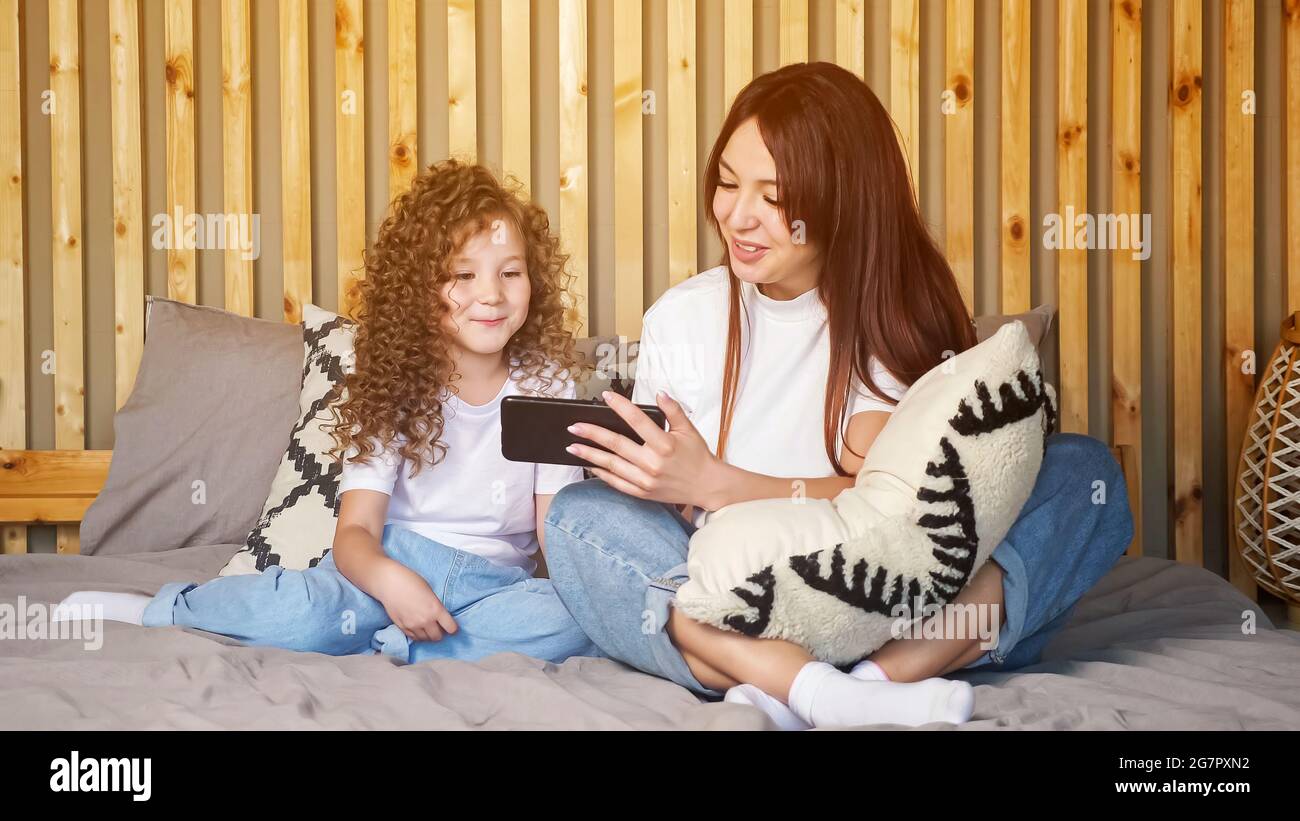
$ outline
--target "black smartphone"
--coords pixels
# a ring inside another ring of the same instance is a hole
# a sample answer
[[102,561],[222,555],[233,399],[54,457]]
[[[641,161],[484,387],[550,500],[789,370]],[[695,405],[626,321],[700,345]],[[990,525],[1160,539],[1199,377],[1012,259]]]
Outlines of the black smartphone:
[[[513,395],[502,398],[502,455],[512,461],[591,467],[591,463],[565,451],[568,445],[577,443],[605,450],[591,440],[575,436],[567,430],[568,426],[577,422],[591,423],[623,435],[640,445],[644,441],[611,407],[599,400],[583,400]],[[662,429],[667,429],[667,420],[662,410],[652,405],[637,405]]]

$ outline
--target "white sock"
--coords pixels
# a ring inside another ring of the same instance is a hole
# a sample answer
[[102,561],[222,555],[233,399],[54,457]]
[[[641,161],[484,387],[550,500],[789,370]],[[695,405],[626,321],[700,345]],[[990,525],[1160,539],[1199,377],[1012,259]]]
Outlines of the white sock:
[[764,712],[776,725],[779,730],[788,731],[809,729],[811,725],[794,713],[786,704],[752,684],[741,684],[729,689],[724,698],[724,702],[753,706]]
[[913,683],[865,680],[841,672],[829,664],[813,661],[803,667],[791,685],[789,706],[799,718],[816,727],[853,726],[888,723],[917,726],[933,722],[963,723],[970,718],[973,708],[973,688],[965,682],[935,678]]
[[[810,729],[811,725],[798,716],[786,703],[770,695],[753,684],[741,684],[728,690],[724,698],[725,702],[756,707],[765,713],[776,725],[779,729],[785,731]],[[864,659],[850,670],[849,675],[864,681],[891,681],[883,669],[874,662]]]
[[857,679],[866,681],[870,680],[887,681],[892,681],[889,677],[879,665],[872,661],[865,659],[856,664],[849,672],[850,675]]
[[138,625],[142,625],[143,612],[153,598],[147,595],[102,591],[80,591],[72,594],[57,605],[51,621],[73,621],[99,618]]

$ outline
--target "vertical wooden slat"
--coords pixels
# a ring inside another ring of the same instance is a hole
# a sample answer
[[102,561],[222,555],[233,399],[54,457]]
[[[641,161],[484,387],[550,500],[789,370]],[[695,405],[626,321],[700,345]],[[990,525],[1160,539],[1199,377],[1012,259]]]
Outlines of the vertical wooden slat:
[[809,37],[808,0],[780,0],[780,16],[779,59],[781,65],[807,61]]
[[865,23],[864,0],[836,0],[836,14],[835,33],[836,39],[835,62],[865,80]]
[[[81,159],[79,12],[78,0],[49,0],[50,87],[54,104],[50,117],[51,148],[52,270],[55,409],[54,436],[56,449],[84,449],[84,363]],[[55,530],[58,553],[79,553],[79,532],[77,526],[61,525]]]
[[563,244],[570,256],[570,271],[575,277],[573,287],[575,303],[570,317],[571,327],[579,336],[588,334],[588,187],[587,114],[587,0],[559,0],[559,95],[560,225]]
[[919,192],[919,87],[919,48],[920,36],[918,0],[890,0],[890,113],[897,126],[907,159],[915,190]]
[[1001,174],[1000,187],[1001,226],[1000,307],[1001,313],[1014,314],[1031,309],[1030,244],[1030,176],[1031,4],[1029,0],[1003,0],[1001,11],[1001,118],[999,141]]
[[[1244,366],[1243,356],[1254,348],[1254,113],[1243,110],[1246,92],[1254,93],[1254,61],[1255,4],[1250,0],[1225,0],[1223,9],[1224,103],[1224,145],[1223,168],[1224,196],[1222,213],[1224,236],[1222,269],[1224,310],[1224,337],[1225,431],[1228,505],[1235,504],[1240,453],[1253,401],[1255,378]],[[1231,509],[1227,518],[1229,582],[1254,601],[1258,591],[1251,572],[1234,546],[1236,540]]]
[[283,296],[285,321],[301,322],[302,308],[312,297],[310,115],[307,8],[306,0],[279,0],[281,97],[281,150],[283,229]]
[[1058,23],[1058,96],[1057,141],[1058,212],[1061,223],[1061,245],[1058,255],[1058,290],[1060,305],[1060,422],[1062,431],[1088,433],[1088,312],[1087,249],[1076,244],[1076,218],[1087,214],[1087,0],[1060,0]]
[[144,312],[144,263],[142,167],[138,16],[138,0],[111,0],[109,8],[110,42],[110,101],[112,121],[115,379],[115,408],[121,408],[131,392],[143,349]]
[[531,0],[502,0],[501,13],[501,50],[502,150],[502,165],[504,174],[515,177],[531,193],[531,73],[530,66],[531,44]]
[[697,272],[696,126],[696,73],[695,0],[668,0],[667,41],[668,189],[669,227],[668,234],[669,286],[678,284]]
[[[251,63],[251,44],[248,0],[222,0],[222,123],[224,207],[227,215],[243,224],[246,219],[250,231],[253,212],[252,166]],[[229,237],[224,253],[225,309],[246,316],[254,315],[253,259],[237,242],[230,242]]]
[[[1119,215],[1142,214],[1141,194],[1142,24],[1142,0],[1111,0],[1112,47],[1111,62],[1112,109],[1111,114],[1111,164],[1112,212]],[[1142,453],[1142,420],[1141,261],[1132,249],[1118,248],[1111,251],[1112,409],[1114,445],[1129,445],[1136,456]],[[1127,489],[1135,523],[1135,535],[1128,551],[1130,555],[1141,555],[1141,458],[1134,458]],[[1151,236],[1142,236],[1145,243],[1152,242]]]
[[477,159],[475,13],[475,0],[447,0],[448,25],[449,137],[449,149],[451,155],[473,163]]
[[724,91],[725,107],[728,111],[736,96],[753,78],[754,66],[753,0],[726,0],[724,11]]
[[1171,220],[1172,281],[1171,292],[1173,419],[1173,525],[1176,560],[1201,566],[1203,562],[1202,525],[1203,512],[1202,443],[1201,239],[1202,5],[1201,0],[1181,0],[1170,4],[1171,44],[1170,58],[1171,174],[1172,199]]
[[[24,266],[24,174],[22,150],[22,111],[18,0],[0,0],[0,109],[10,114],[0,118],[0,448],[21,449],[26,448],[25,307]],[[0,553],[14,554],[27,553],[27,527],[0,522]]]
[[195,210],[195,94],[192,34],[192,0],[165,0],[164,9],[166,76],[165,108],[166,112],[167,216],[171,226],[167,251],[168,298],[190,303],[196,302],[195,249],[186,248],[184,222]]
[[973,315],[974,303],[974,92],[974,0],[948,0],[946,20],[946,84],[943,105],[945,129],[945,252],[969,309]]
[[363,273],[366,230],[364,25],[362,0],[335,0],[336,197],[338,302],[340,314],[351,316],[355,307],[352,289]]
[[1286,233],[1287,285],[1287,315],[1300,309],[1300,0],[1286,0],[1284,8],[1284,78],[1286,103],[1284,140]]
[[389,201],[408,189],[417,172],[418,165],[417,144],[418,121],[417,116],[416,5],[414,0],[388,0],[388,44],[389,160]]
[[633,340],[640,339],[642,314],[644,310],[643,241],[643,207],[642,150],[643,146],[642,11],[641,0],[622,0],[613,6],[614,106],[614,185],[615,333]]

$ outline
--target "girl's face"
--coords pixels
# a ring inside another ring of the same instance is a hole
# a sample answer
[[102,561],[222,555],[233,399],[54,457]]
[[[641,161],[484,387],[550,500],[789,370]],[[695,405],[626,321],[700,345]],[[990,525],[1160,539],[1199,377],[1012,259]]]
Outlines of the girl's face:
[[752,118],[738,126],[729,139],[720,157],[719,180],[711,206],[727,249],[733,274],[745,282],[780,286],[766,291],[777,298],[791,298],[817,285],[819,268],[816,249],[806,241],[807,228],[796,225],[793,233],[783,217],[774,160],[763,140],[756,120]]
[[450,277],[440,289],[440,297],[449,310],[442,323],[443,329],[458,347],[475,354],[500,353],[527,319],[531,290],[524,243],[509,219],[494,219],[491,228],[479,231],[468,238],[449,262]]

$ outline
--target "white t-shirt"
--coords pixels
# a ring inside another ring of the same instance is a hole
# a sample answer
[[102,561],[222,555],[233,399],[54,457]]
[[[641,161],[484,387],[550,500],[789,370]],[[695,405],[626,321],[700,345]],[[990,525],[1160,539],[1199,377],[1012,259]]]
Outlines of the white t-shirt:
[[[497,564],[523,567],[531,573],[537,566],[531,555],[537,551],[535,494],[546,495],[557,493],[563,486],[583,479],[582,468],[508,461],[501,453],[501,400],[508,395],[539,392],[522,390],[513,375],[493,400],[482,406],[470,405],[454,395],[444,394],[444,428],[441,440],[447,448],[442,460],[431,467],[426,464],[414,479],[394,448],[363,463],[343,462],[339,493],[355,489],[375,490],[391,495],[385,523],[409,529],[437,542],[484,557]],[[575,399],[576,390],[572,379],[561,385],[558,381],[546,395]]]
[[[741,312],[741,362],[738,394],[724,460],[745,470],[779,477],[812,478],[836,475],[825,451],[823,428],[824,403],[829,361],[829,331],[826,312],[815,288],[791,300],[777,300],[762,294],[752,283],[740,283],[746,311]],[[645,314],[636,368],[633,398],[636,403],[655,404],[655,393],[662,389],[679,402],[712,451],[716,451],[720,425],[728,314],[728,271],[721,265],[690,278],[665,292]],[[865,411],[893,412],[894,406],[873,394],[854,377],[845,419]],[[907,388],[873,358],[872,374],[878,388],[894,399],[901,399]],[[695,522],[701,525],[708,515],[701,511]],[[837,435],[837,451],[842,450],[842,439]]]

